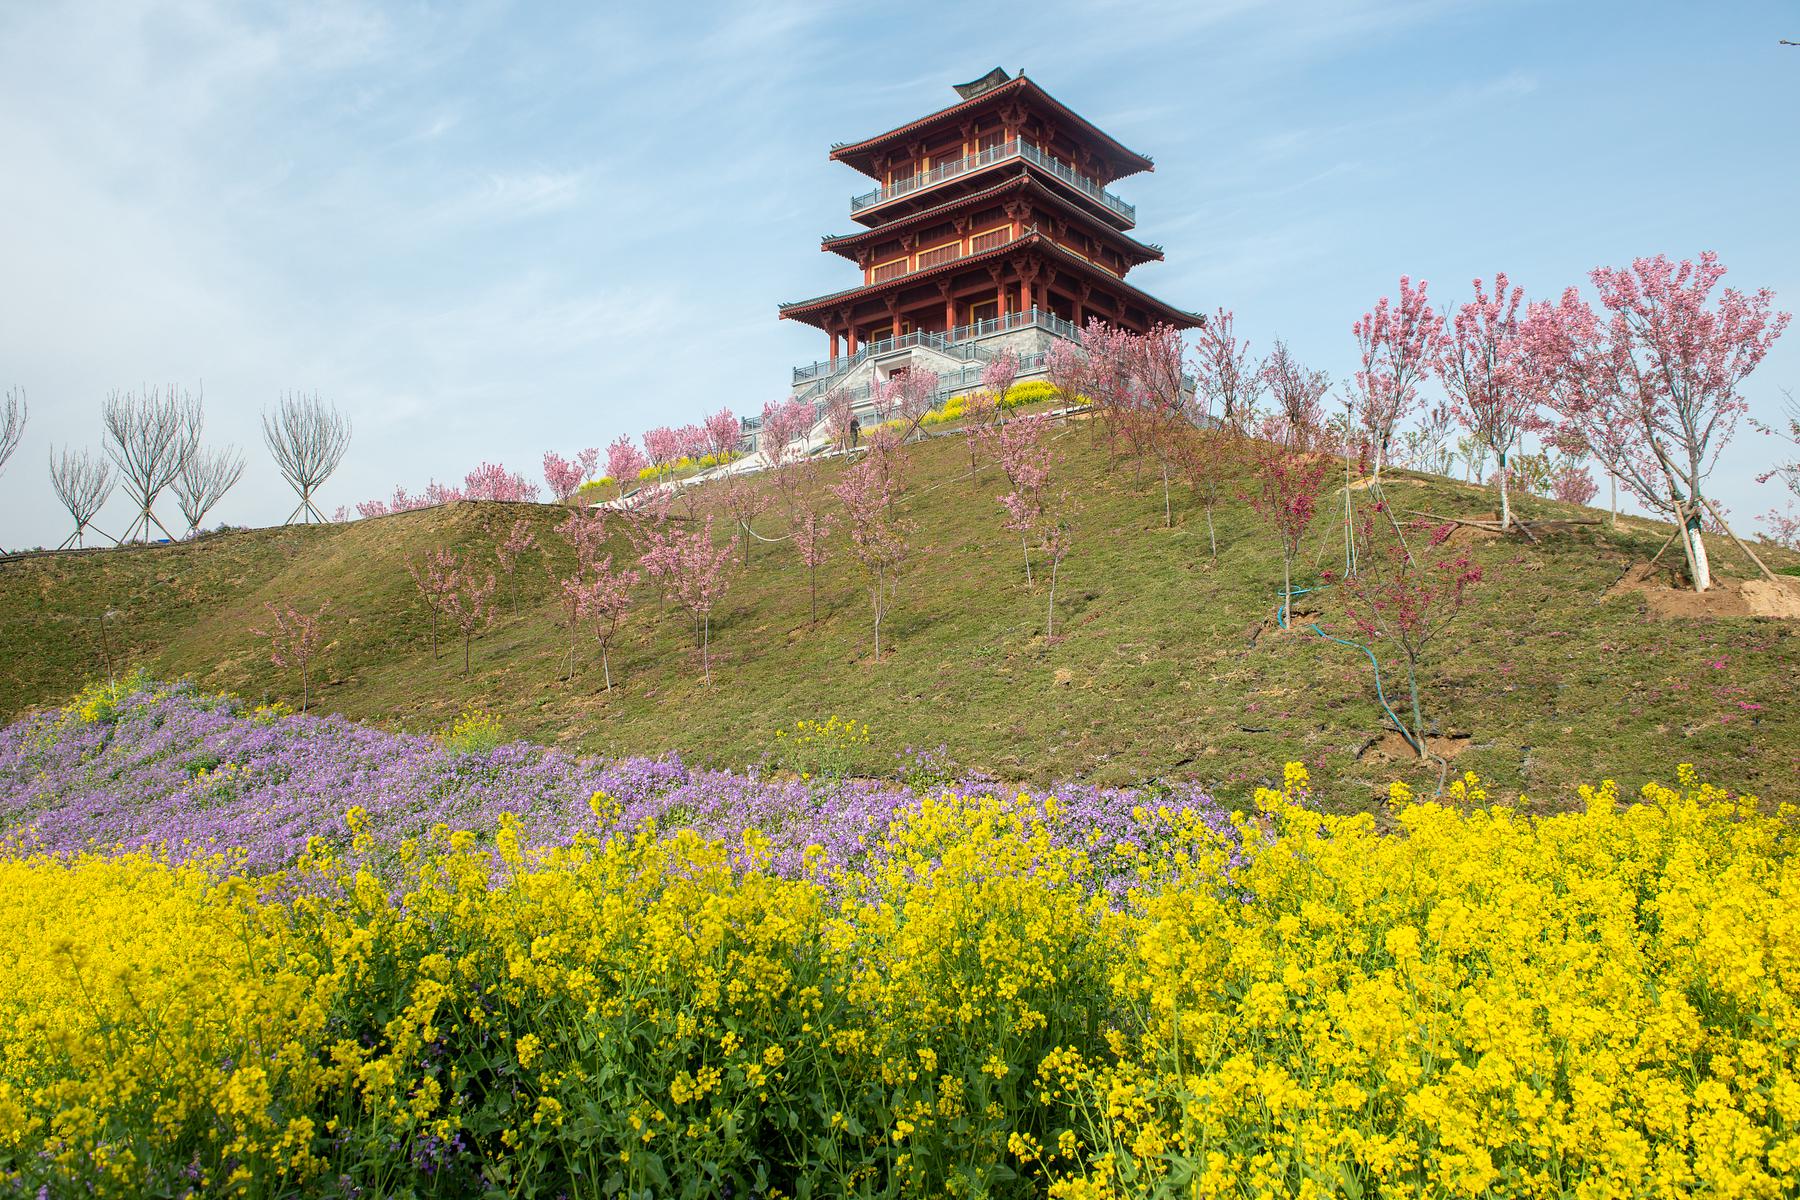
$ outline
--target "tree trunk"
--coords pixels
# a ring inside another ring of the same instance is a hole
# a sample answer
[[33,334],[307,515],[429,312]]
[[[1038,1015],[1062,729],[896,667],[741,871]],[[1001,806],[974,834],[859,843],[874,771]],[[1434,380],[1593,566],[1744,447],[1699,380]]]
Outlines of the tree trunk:
[[1702,534],[1701,522],[1697,505],[1688,525],[1686,539],[1690,546],[1689,555],[1693,574],[1692,576],[1696,591],[1705,591],[1711,587],[1710,564]]
[[1217,549],[1216,532],[1213,519],[1212,505],[1209,503],[1206,509],[1206,515],[1209,538],[1210,554],[1211,561],[1216,564],[1217,556]]
[[816,565],[809,565],[809,583],[810,603],[811,623],[816,625],[817,619]]
[[303,696],[302,713],[306,713],[309,703],[310,694],[309,691],[309,677],[307,663],[304,659],[301,662],[301,667],[303,687]]
[[1616,530],[1618,526],[1617,478],[1609,473],[1608,477],[1609,481],[1610,505],[1611,513],[1610,528]]
[[1025,534],[1022,531],[1021,536],[1021,542],[1024,558],[1028,587],[1034,583],[1034,579],[1032,571],[1028,545]]
[[610,669],[608,649],[607,645],[603,641],[602,645],[603,659],[603,672],[606,690],[610,691],[612,687],[610,676]]
[[1294,554],[1290,551],[1284,553],[1284,585],[1281,624],[1284,629],[1289,627],[1291,619],[1291,566]]
[[470,646],[471,634],[465,630],[463,636],[464,660],[463,674],[469,674],[470,664]]
[[1052,568],[1052,574],[1050,578],[1047,610],[1046,631],[1046,641],[1053,637],[1054,625],[1054,605],[1056,580],[1059,567],[1059,563],[1053,557]]
[[1413,747],[1417,756],[1422,760],[1426,757],[1425,733],[1419,697],[1416,666],[1409,656],[1407,660],[1407,670],[1413,717]]
[[1510,527],[1510,511],[1508,486],[1508,475],[1507,456],[1503,450],[1499,454],[1499,469],[1498,474],[1501,517],[1500,515],[1501,532],[1506,532]]
[[703,636],[702,640],[703,658],[703,671],[706,680],[710,685],[710,615],[709,612],[703,620]]
[[1161,473],[1165,504],[1165,528],[1172,528],[1172,512],[1167,464],[1161,466]]

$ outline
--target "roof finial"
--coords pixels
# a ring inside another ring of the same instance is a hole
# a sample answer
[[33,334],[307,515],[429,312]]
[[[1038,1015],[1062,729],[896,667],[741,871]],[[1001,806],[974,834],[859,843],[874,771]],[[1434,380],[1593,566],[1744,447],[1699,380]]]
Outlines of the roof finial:
[[1011,77],[1002,67],[997,66],[983,76],[965,84],[953,85],[954,89],[963,100],[970,100],[1009,81]]

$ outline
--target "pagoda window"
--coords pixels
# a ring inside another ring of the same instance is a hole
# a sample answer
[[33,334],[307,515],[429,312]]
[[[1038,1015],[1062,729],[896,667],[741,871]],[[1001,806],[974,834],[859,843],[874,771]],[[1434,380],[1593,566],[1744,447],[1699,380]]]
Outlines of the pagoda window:
[[921,270],[955,260],[962,257],[962,241],[955,240],[921,251],[917,257],[917,267]]
[[910,268],[910,263],[907,257],[903,256],[877,265],[870,270],[870,282],[878,283],[907,274]]
[[977,151],[983,151],[995,148],[1003,144],[1006,140],[1004,128],[996,127],[980,133],[977,139]]
[[979,253],[1007,243],[1011,240],[1011,225],[1000,225],[994,228],[977,233],[970,239],[970,253]]
[[968,308],[968,317],[971,324],[993,320],[998,317],[998,301],[994,300],[971,302]]

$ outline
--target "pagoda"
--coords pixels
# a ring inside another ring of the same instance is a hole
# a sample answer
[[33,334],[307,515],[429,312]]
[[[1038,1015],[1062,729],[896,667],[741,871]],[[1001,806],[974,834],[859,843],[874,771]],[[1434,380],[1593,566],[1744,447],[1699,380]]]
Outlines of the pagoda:
[[793,397],[814,400],[836,390],[864,400],[881,381],[902,370],[929,369],[939,373],[941,398],[978,385],[982,364],[1006,348],[1020,356],[1019,379],[1041,377],[1052,339],[1080,340],[1080,329],[1092,317],[1140,333],[1159,323],[1185,329],[1200,326],[1204,319],[1145,293],[1125,280],[1132,267],[1164,258],[1161,248],[1131,237],[1136,209],[1107,188],[1118,179],[1154,169],[1151,159],[1126,147],[1054,98],[1026,76],[997,68],[976,81],[956,86],[957,103],[864,140],[834,146],[829,156],[871,177],[876,187],[851,199],[850,216],[863,229],[823,238],[822,249],[855,262],[864,277],[854,288],[780,306],[780,316],[814,326],[828,337],[828,355],[793,372]]

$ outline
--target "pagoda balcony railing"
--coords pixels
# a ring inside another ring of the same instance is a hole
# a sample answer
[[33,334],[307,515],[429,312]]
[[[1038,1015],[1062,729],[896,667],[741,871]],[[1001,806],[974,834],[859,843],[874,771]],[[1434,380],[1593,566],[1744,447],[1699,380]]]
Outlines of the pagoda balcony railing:
[[940,164],[928,170],[851,198],[851,213],[854,214],[937,184],[1015,158],[1028,162],[1054,175],[1112,211],[1135,223],[1135,207],[1107,190],[1095,180],[1079,173],[1067,164],[1055,158],[1030,141],[1017,139],[984,149],[960,159]]
[[866,344],[853,353],[794,368],[793,381],[795,386],[816,379],[815,388],[821,390],[832,379],[849,372],[867,359],[914,347],[923,347],[966,360],[989,357],[975,344],[978,340],[1020,329],[1037,327],[1070,341],[1081,342],[1080,330],[1075,324],[1035,306],[1029,309],[957,327],[949,331],[916,331]]

